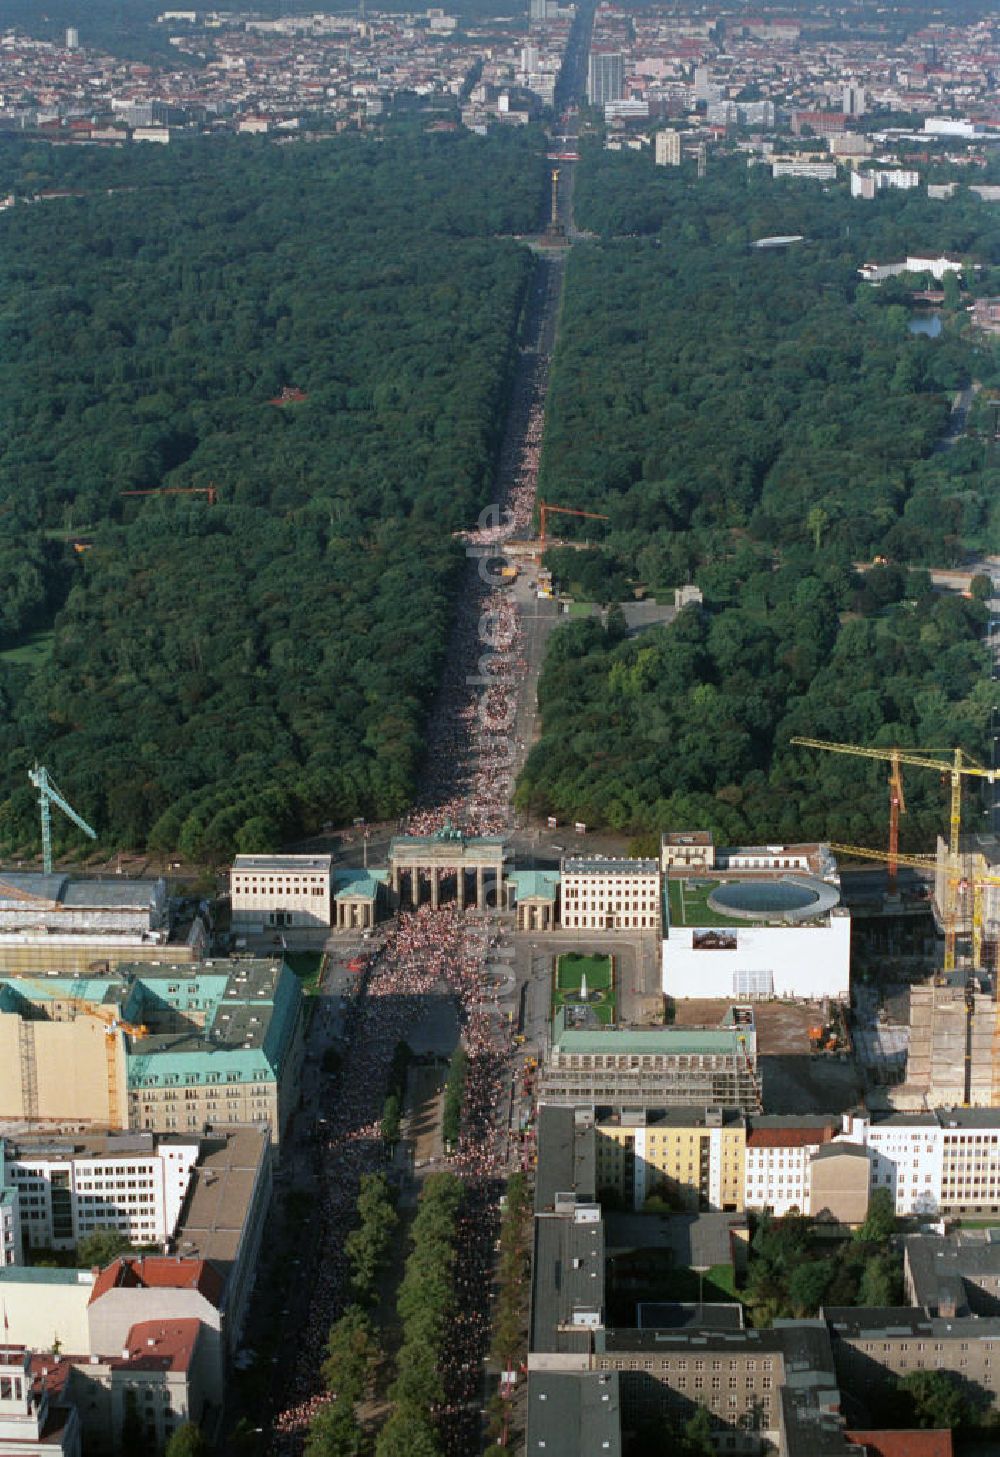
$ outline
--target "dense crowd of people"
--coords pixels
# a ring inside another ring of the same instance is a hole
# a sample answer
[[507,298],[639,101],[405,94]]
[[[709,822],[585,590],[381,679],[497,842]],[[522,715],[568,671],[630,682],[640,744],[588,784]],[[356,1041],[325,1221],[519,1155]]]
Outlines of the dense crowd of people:
[[[496,923],[466,920],[452,903],[436,911],[427,906],[399,916],[372,957],[356,1007],[337,1095],[326,1112],[319,1199],[322,1259],[317,1263],[306,1328],[296,1334],[300,1359],[289,1404],[274,1420],[271,1453],[280,1457],[299,1451],[312,1414],[326,1401],[320,1374],[327,1333],[346,1300],[344,1239],[352,1226],[361,1175],[385,1166],[386,1150],[379,1136],[381,1110],[394,1050],[424,1014],[430,992],[448,990],[457,1005],[468,1062],[460,1139],[448,1165],[466,1184],[454,1265],[455,1309],[442,1369],[445,1402],[434,1414],[446,1457],[466,1457],[475,1450],[484,1361],[490,1338],[490,1288],[501,1193],[509,1159],[508,1120],[499,1114],[509,1089],[513,1030],[497,1004],[502,985],[484,973],[501,934]],[[526,674],[522,628],[509,589],[496,584],[504,543],[531,526],[541,440],[549,357],[540,351],[525,354],[517,377],[500,464],[500,493],[504,506],[496,521],[466,535],[471,553],[440,696],[429,727],[428,770],[420,803],[405,825],[410,834],[429,834],[449,823],[471,835],[503,834],[508,828],[518,745],[514,733],[519,690]]]

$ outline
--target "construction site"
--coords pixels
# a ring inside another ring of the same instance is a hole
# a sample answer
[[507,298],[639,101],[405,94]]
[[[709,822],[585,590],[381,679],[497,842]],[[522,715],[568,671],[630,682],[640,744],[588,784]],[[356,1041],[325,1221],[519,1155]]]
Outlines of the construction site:
[[[1000,933],[1000,847],[995,836],[962,831],[963,790],[971,781],[992,785],[995,774],[958,748],[947,752],[861,746],[795,738],[798,746],[883,761],[888,767],[888,849],[884,852],[838,843],[831,847],[843,860],[875,861],[886,866],[886,886],[880,905],[869,908],[869,921],[882,952],[865,959],[862,948],[851,970],[854,1048],[870,1106],[915,1111],[938,1107],[1000,1107],[1000,1005],[997,982],[997,944]],[[949,786],[948,838],[939,835],[934,855],[902,854],[899,849],[900,816],[906,813],[903,766],[935,771]],[[931,917],[937,944],[928,945],[925,927]],[[906,889],[900,881],[903,870],[912,872]]]

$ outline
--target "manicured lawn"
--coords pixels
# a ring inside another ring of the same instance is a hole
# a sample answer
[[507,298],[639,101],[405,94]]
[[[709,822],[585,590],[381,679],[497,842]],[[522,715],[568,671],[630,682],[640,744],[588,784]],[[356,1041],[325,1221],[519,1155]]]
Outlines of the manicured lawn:
[[681,926],[707,927],[712,926],[738,926],[747,924],[737,919],[717,912],[707,904],[709,896],[720,882],[699,880],[685,881],[670,879],[668,883],[669,911],[671,924]]
[[558,990],[571,991],[579,990],[585,974],[588,990],[610,990],[612,986],[612,958],[607,955],[585,955],[577,953],[564,953],[557,958],[556,969],[556,986]]

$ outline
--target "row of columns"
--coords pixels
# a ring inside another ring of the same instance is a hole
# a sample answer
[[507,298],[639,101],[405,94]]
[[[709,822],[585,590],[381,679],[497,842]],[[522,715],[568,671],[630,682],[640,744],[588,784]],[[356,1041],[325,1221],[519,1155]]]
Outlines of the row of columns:
[[555,903],[531,903],[519,902],[517,906],[517,919],[518,929],[522,931],[546,931],[554,929],[555,917]]
[[[464,911],[466,904],[465,870],[461,867],[447,867],[431,866],[428,871],[430,880],[430,903],[433,910],[439,910],[441,897],[441,876],[455,871],[457,878],[456,903],[460,911]],[[486,910],[485,865],[477,865],[475,869],[476,881],[475,905],[478,910]],[[413,867],[409,871],[410,881],[409,900],[415,909],[421,902],[420,867]],[[392,871],[392,889],[397,902],[401,899],[402,887],[402,868],[394,864]],[[501,868],[496,867],[496,876],[498,904],[501,897],[503,880]]]
[[372,929],[375,923],[374,910],[374,902],[369,900],[359,901],[349,901],[337,900],[335,904],[336,910],[336,923],[337,929]]

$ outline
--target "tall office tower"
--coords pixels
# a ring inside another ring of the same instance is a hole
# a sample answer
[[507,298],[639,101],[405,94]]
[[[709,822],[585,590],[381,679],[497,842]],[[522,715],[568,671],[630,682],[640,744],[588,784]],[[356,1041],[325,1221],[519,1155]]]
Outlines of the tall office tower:
[[594,106],[602,107],[609,102],[622,100],[624,95],[624,56],[620,53],[592,53],[590,57],[587,96],[588,102]]
[[77,27],[67,27],[65,33],[65,45],[67,49],[74,50],[79,47],[79,35]]
[[538,70],[539,52],[538,47],[530,45],[524,45],[521,50],[521,71],[529,74]]
[[545,21],[547,17],[548,0],[529,0],[529,21]]
[[864,88],[848,82],[843,88],[842,109],[846,116],[856,116],[863,115],[866,109],[866,96]]
[[664,130],[656,134],[655,141],[655,164],[659,166],[681,166],[681,138],[678,132],[671,130]]
[[709,101],[715,99],[715,89],[711,84],[709,67],[703,65],[695,67],[693,92],[695,101]]

